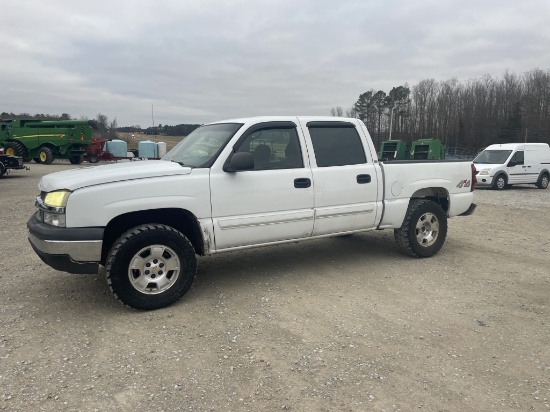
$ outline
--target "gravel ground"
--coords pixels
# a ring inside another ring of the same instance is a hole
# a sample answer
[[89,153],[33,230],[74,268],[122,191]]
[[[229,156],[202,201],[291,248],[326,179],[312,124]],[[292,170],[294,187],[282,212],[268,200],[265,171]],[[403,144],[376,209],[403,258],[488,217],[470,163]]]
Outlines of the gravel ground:
[[478,208],[472,217],[450,219],[447,243],[438,255],[429,259],[415,259],[402,254],[396,247],[390,230],[199,258],[198,277],[192,289],[178,304],[153,312],[138,312],[120,305],[110,293],[103,276],[64,274],[42,264],[27,242],[26,222],[33,212],[38,180],[45,173],[75,167],[57,162],[48,166],[31,164],[31,172],[15,171],[0,181],[0,411],[249,411],[272,410],[317,411],[550,411],[550,259],[550,190],[537,190],[533,186],[517,187],[505,191],[475,190]]

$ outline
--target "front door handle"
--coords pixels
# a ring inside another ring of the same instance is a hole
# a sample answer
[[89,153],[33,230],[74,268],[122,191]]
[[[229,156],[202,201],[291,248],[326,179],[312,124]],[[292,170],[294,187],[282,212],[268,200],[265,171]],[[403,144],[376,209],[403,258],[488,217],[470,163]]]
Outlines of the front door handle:
[[309,188],[311,185],[311,180],[308,178],[298,178],[294,180],[294,187],[297,188]]
[[357,183],[361,184],[370,183],[371,181],[371,176],[368,174],[359,174],[361,175],[357,175]]

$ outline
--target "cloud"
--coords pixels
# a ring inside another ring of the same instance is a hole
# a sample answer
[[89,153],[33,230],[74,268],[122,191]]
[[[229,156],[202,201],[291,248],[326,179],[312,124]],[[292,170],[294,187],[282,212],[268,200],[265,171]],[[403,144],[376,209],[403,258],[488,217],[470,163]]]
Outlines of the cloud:
[[119,125],[151,125],[151,108],[154,104],[156,122],[164,124],[200,123],[234,117],[284,114],[327,115],[332,106],[350,107],[361,93],[372,88],[388,91],[395,86],[428,78],[443,80],[453,77],[463,80],[488,74],[498,76],[509,70],[513,72],[550,68],[550,31],[544,18],[550,14],[550,3],[545,0],[459,1],[347,1],[306,0],[302,1],[175,1],[81,1],[68,4],[62,0],[42,1],[22,0],[3,6],[0,45],[5,57],[0,68],[0,111],[81,115],[93,117],[99,112],[117,119]]

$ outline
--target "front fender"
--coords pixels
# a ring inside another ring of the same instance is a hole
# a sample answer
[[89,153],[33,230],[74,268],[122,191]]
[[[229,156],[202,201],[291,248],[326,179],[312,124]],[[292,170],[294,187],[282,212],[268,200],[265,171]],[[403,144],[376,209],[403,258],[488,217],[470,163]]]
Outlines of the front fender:
[[165,176],[156,178],[131,180],[86,187],[74,191],[69,197],[66,210],[67,227],[104,227],[112,220],[118,216],[133,212],[171,208],[187,210],[199,219],[211,218],[210,197],[208,180],[201,176],[185,175],[187,176]]

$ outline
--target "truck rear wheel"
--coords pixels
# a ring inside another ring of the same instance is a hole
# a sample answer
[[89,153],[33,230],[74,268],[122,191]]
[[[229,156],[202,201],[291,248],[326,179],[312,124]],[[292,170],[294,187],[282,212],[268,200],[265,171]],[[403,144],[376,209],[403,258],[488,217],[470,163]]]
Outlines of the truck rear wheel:
[[447,216],[441,206],[433,201],[425,199],[411,199],[406,215],[401,228],[394,230],[394,236],[397,244],[404,252],[410,255],[423,258],[432,256],[438,253],[444,244],[447,232]]
[[99,157],[96,155],[89,155],[88,158],[89,163],[94,163],[94,164],[99,162]]
[[116,298],[124,304],[135,309],[152,310],[168,306],[179,300],[189,289],[195,277],[197,268],[197,260],[193,246],[182,233],[171,227],[159,224],[144,224],[131,229],[122,235],[113,245],[108,254],[105,268],[108,285]]
[[44,164],[50,164],[52,163],[54,159],[52,151],[49,147],[45,146],[44,146],[39,149],[38,157],[39,163]]

